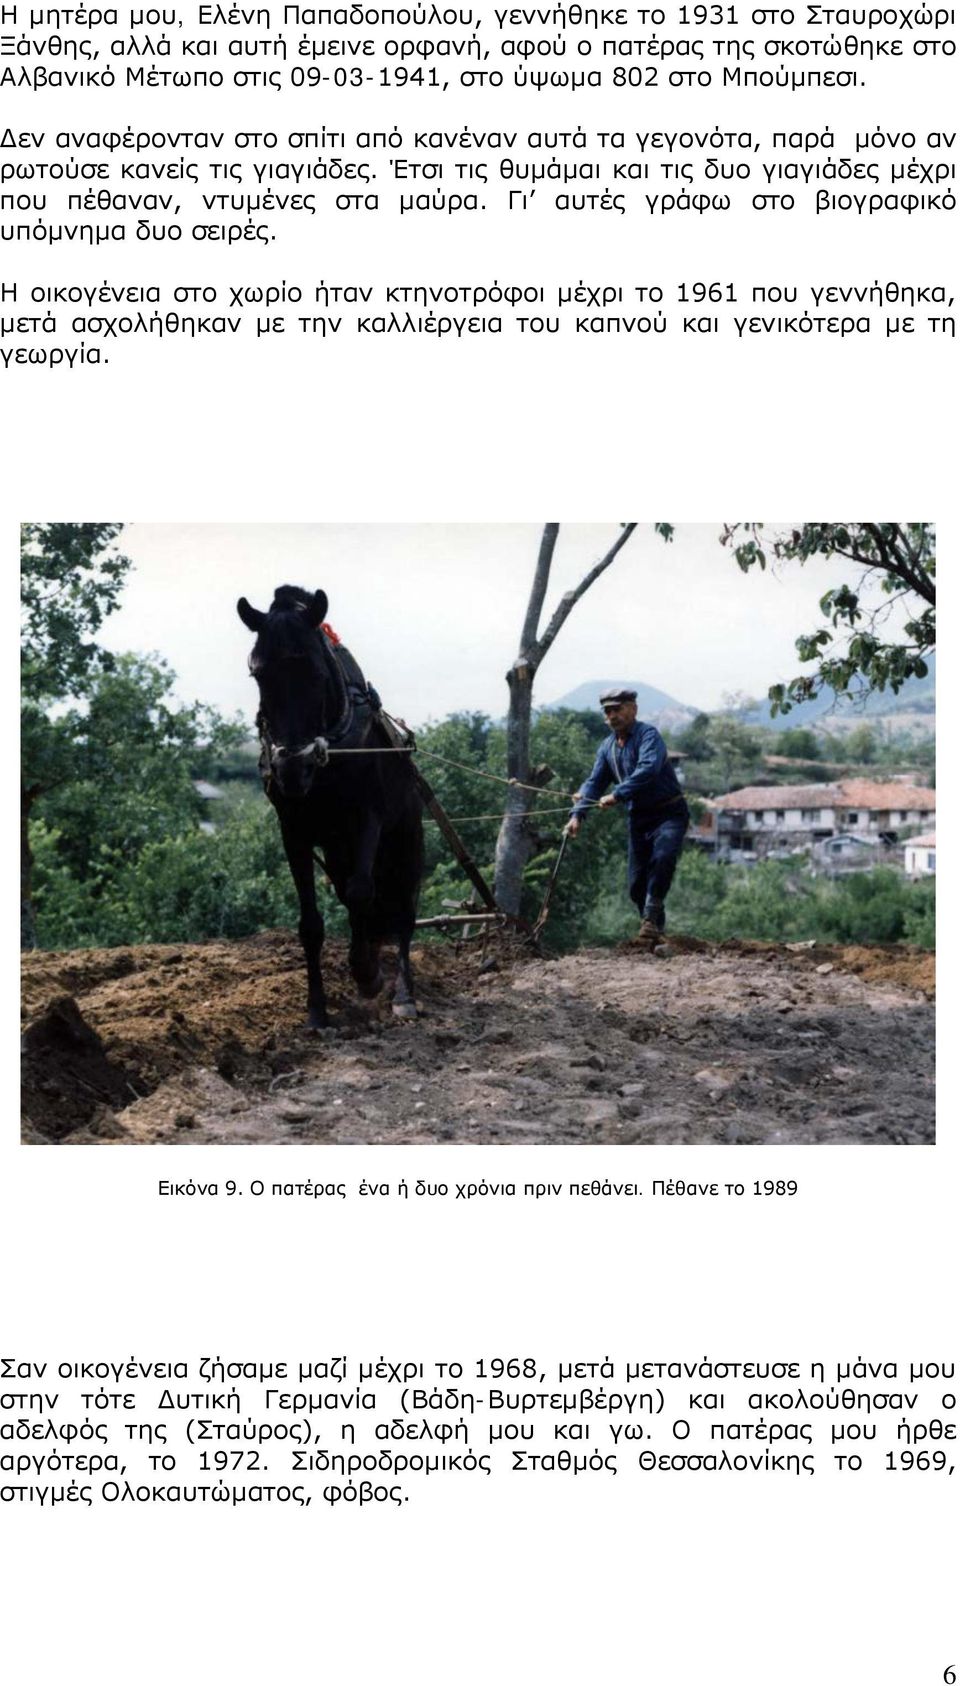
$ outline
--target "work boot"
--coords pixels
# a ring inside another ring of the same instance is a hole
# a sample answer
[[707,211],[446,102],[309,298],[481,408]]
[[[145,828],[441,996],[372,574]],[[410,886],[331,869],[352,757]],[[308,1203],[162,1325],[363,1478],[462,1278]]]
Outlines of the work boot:
[[661,934],[655,922],[648,918],[644,918],[640,926],[636,941],[638,946],[647,949],[653,949],[661,939]]
[[666,921],[664,903],[648,900],[643,909],[643,923],[652,923],[660,936],[664,934]]

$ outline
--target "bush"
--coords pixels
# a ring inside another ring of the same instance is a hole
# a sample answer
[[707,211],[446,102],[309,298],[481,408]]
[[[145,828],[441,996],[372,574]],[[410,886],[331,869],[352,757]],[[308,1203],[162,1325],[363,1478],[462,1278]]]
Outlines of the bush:
[[669,904],[670,925],[676,930],[718,942],[731,937],[775,941],[816,940],[843,943],[888,943],[907,941],[926,947],[935,947],[935,882],[910,883],[890,867],[833,879],[813,878],[802,856],[783,862],[765,861],[752,866],[720,865],[689,849],[682,858]]
[[[34,879],[39,945],[49,948],[152,942],[200,941],[205,938],[245,936],[271,926],[296,924],[299,909],[274,814],[263,801],[212,834],[195,830],[147,844],[132,863],[102,860],[100,874],[78,883],[59,850],[59,835],[38,823],[33,830],[35,857]],[[340,923],[340,911],[321,881],[320,897],[335,929]]]
[[911,886],[913,894],[904,912],[904,935],[909,942],[931,950],[936,947],[935,916],[935,901],[934,884],[932,879],[929,884],[923,883]]

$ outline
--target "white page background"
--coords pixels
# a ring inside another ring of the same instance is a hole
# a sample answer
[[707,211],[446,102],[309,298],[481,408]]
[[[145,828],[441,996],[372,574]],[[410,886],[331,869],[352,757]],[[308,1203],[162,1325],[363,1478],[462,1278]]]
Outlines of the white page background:
[[[944,1042],[936,1149],[373,1149],[19,1150],[12,1104],[2,1146],[3,1352],[38,1359],[363,1356],[440,1360],[533,1354],[546,1363],[566,1358],[951,1359],[956,1191],[952,834],[953,792],[943,787]],[[432,1478],[403,1509],[76,1507],[6,1513],[5,1652],[17,1682],[249,1682],[288,1678],[439,1682],[641,1680],[656,1686],[876,1683],[880,1686],[934,1686],[957,1656],[950,1482],[936,1475],[824,1473],[815,1478],[691,1476]],[[948,592],[956,531],[955,352],[947,340],[776,343],[696,340],[515,342],[284,343],[248,363],[222,345],[123,346],[114,367],[5,379],[3,505],[12,579],[16,522],[22,519],[285,521],[728,519],[740,513],[937,519]],[[529,225],[491,216],[480,228],[384,218],[251,257],[127,250],[126,260],[27,253],[21,271],[31,279],[167,276],[177,281],[221,277],[593,279],[856,280],[941,278],[950,261],[940,225],[714,225]],[[797,1177],[797,1200],[400,1203],[158,1200],[159,1178],[227,1179],[528,1180]],[[645,127],[714,122],[841,128],[840,102],[744,96],[720,108],[682,96],[642,113]],[[920,126],[949,76],[905,63],[891,124]],[[868,87],[853,128],[889,118],[890,107]],[[613,126],[618,115],[584,98],[575,119]],[[164,116],[197,128],[197,105],[170,100]],[[954,685],[942,663],[941,710],[950,732]],[[374,120],[412,128],[407,106],[389,105]],[[469,590],[451,578],[450,607],[469,617]],[[80,121],[79,102],[61,99],[56,122]],[[236,96],[236,127],[256,126]],[[261,123],[282,126],[276,98]]]

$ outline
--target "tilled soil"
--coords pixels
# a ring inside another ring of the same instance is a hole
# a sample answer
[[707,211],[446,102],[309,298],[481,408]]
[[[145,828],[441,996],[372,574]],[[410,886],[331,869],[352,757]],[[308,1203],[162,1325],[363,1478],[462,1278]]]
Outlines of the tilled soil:
[[388,999],[359,1002],[346,970],[343,945],[328,944],[324,967],[335,1028],[316,1036],[303,1029],[304,981],[299,943],[287,933],[269,933],[245,941],[27,955],[24,964],[23,1138],[36,1144],[385,1143],[930,1143],[934,1140],[933,955],[902,949],[702,943],[679,938],[653,956],[631,945],[543,960],[500,948],[426,944],[415,955],[421,1016],[415,1024],[393,1018]]

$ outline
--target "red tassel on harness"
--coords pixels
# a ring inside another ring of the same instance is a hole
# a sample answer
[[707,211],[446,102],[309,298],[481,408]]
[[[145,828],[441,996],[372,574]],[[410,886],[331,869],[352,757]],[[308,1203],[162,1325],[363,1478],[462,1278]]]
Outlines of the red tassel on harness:
[[320,629],[326,636],[333,646],[338,646],[342,641],[329,623],[323,622]]

